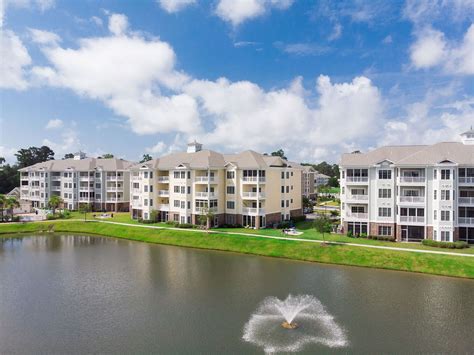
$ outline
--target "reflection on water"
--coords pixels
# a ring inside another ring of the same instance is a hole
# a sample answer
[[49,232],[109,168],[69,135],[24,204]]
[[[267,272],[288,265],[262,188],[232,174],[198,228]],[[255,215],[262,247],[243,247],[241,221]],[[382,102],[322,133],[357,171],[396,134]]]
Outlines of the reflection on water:
[[[350,338],[350,348],[330,350],[333,352],[470,352],[474,346],[472,335],[474,312],[472,305],[474,282],[469,280],[347,267],[329,266],[261,257],[146,244],[108,238],[56,234],[40,236],[0,239],[0,352],[33,353],[43,352],[70,353],[104,352],[113,353],[136,352],[189,353],[259,353],[261,348],[241,340],[242,328],[263,299],[271,295],[283,299],[290,293],[315,295],[328,311],[347,332]],[[303,351],[328,351],[323,344],[309,344]]]

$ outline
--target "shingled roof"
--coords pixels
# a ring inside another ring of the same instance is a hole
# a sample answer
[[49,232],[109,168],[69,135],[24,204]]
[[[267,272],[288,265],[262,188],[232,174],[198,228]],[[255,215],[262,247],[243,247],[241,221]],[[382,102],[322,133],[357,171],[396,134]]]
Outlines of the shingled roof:
[[116,158],[86,158],[78,160],[71,158],[72,159],[52,160],[35,164],[18,170],[22,171],[37,170],[42,169],[48,171],[64,171],[68,169],[72,169],[78,171],[88,171],[96,169],[99,169],[103,171],[122,171],[127,170],[136,163],[125,160]]

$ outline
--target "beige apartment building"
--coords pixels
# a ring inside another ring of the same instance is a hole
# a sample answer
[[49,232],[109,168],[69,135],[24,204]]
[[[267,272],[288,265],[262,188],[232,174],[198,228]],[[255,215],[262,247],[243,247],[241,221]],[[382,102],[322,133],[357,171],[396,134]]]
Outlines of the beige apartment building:
[[130,184],[129,169],[135,163],[115,158],[107,159],[87,158],[83,152],[75,154],[74,158],[59,160],[51,160],[20,169],[20,201],[22,209],[29,210],[36,208],[47,208],[49,198],[54,195],[60,196],[64,202],[64,208],[71,210],[77,210],[80,204],[90,204],[95,211],[129,211]]
[[452,241],[461,240],[474,244],[474,129],[461,134],[462,142],[444,142],[432,145],[400,146],[386,146],[364,153],[343,154],[340,166],[341,174],[341,222],[345,231],[351,231],[356,234],[364,233],[374,235],[394,236],[398,241],[420,241],[425,238],[440,241]]
[[203,150],[201,144],[194,142],[189,144],[187,152],[173,153],[132,167],[130,182],[130,208],[132,217],[147,220],[152,217],[152,212],[156,211],[158,220],[197,224],[199,223],[199,215],[211,211],[214,216],[213,225],[235,224],[259,228],[273,225],[302,214],[301,170],[282,158],[263,155],[250,150],[235,154],[223,154],[209,150]]

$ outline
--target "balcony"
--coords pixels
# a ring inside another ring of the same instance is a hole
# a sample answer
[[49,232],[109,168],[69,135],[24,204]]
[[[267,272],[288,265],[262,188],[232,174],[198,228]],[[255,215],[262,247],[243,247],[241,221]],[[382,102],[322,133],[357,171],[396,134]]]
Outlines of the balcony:
[[195,195],[196,198],[217,198],[217,194],[214,192],[196,192]]
[[132,208],[141,208],[142,206],[142,204],[140,200],[132,200],[131,204]]
[[106,180],[108,181],[112,181],[123,180],[123,175],[115,176],[111,175],[113,176],[106,176]]
[[368,213],[364,213],[348,212],[347,211],[346,216],[348,219],[363,220],[368,220]]
[[169,204],[159,204],[157,207],[158,210],[164,211],[168,211],[170,207]]
[[265,194],[261,192],[260,193],[254,192],[242,192],[242,198],[247,199],[263,199],[265,198]]
[[205,176],[196,176],[195,178],[195,182],[198,183],[205,183],[214,182],[215,180],[215,179],[212,175],[211,177]]
[[426,180],[425,176],[400,176],[399,179],[399,183],[404,184],[424,184]]
[[243,177],[242,180],[245,183],[265,183],[266,180],[265,177],[257,177],[252,176],[250,177]]
[[242,209],[242,213],[244,214],[251,215],[264,215],[265,213],[265,209],[263,208],[244,207],[243,207]]
[[424,204],[425,202],[425,197],[423,196],[399,196],[398,199],[398,203],[419,204]]
[[159,190],[158,193],[158,195],[164,197],[168,197],[169,195],[169,190]]
[[208,212],[215,213],[217,212],[217,207],[212,207],[208,209],[209,208],[203,207],[195,207],[195,212],[198,213]]
[[108,202],[124,202],[124,198],[122,197],[117,197],[119,198],[113,197],[107,197],[106,200]]
[[460,217],[458,218],[458,222],[459,224],[468,225],[474,225],[474,217]]
[[158,176],[157,179],[159,183],[169,183],[169,176]]
[[95,189],[93,187],[89,187],[85,186],[87,187],[80,186],[79,189],[79,191],[87,191]]
[[366,176],[362,177],[358,176],[347,176],[346,179],[346,183],[368,183],[368,177]]
[[459,205],[474,205],[474,197],[459,197],[458,202]]
[[[52,175],[51,178],[53,181],[57,181],[61,180],[61,175]],[[23,177],[22,178],[23,180]]]
[[369,196],[367,195],[348,195],[347,198],[347,200],[360,201],[367,201],[369,200]]
[[123,186],[107,186],[106,189],[106,191],[112,191],[110,192],[117,191],[123,191]]
[[474,185],[474,177],[459,177],[459,184],[466,185]]
[[400,216],[400,222],[411,223],[424,223],[425,221],[425,217],[423,216]]

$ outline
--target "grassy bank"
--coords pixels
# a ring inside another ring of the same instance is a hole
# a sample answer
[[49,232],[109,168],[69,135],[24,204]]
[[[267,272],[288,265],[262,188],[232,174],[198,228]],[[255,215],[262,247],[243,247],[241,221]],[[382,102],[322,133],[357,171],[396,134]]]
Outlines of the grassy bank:
[[319,244],[294,241],[272,240],[233,235],[228,235],[216,233],[209,234],[183,230],[161,230],[123,226],[92,222],[66,221],[51,221],[53,222],[0,225],[0,234],[5,237],[12,233],[48,231],[94,234],[145,242],[244,253],[309,261],[407,271],[461,277],[474,278],[474,258],[443,255],[435,255],[386,250],[376,250],[340,245],[331,245],[323,246]]

